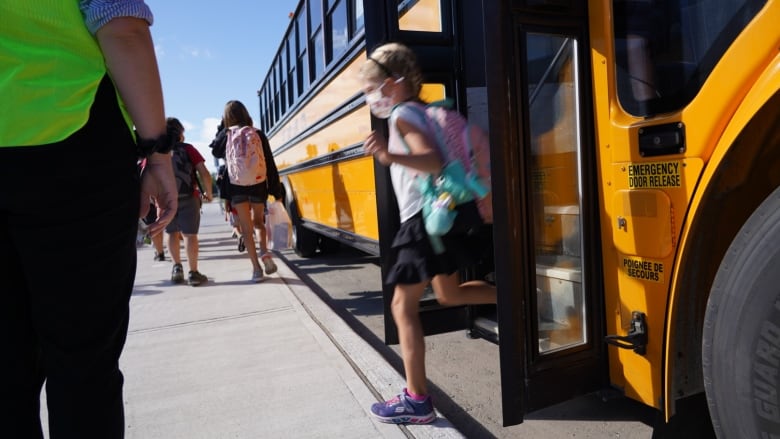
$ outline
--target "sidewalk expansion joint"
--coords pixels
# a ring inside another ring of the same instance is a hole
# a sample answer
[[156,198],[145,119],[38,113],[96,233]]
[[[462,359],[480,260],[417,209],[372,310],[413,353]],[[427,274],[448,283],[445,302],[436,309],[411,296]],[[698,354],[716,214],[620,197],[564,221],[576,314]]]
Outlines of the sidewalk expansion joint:
[[262,315],[294,310],[292,306],[285,306],[280,307],[226,316],[216,317],[176,323],[153,327],[129,330],[127,335],[160,331],[177,328],[209,324],[252,317]]

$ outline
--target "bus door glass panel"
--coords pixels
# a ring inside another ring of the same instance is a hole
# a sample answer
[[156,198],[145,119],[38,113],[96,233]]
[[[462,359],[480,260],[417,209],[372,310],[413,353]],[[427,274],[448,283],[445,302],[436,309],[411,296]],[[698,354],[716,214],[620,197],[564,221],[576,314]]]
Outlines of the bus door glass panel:
[[587,318],[582,279],[581,223],[580,210],[581,199],[580,176],[580,124],[578,106],[577,40],[563,36],[530,33],[526,35],[530,137],[531,189],[536,267],[536,293],[531,299],[536,301],[536,329],[538,333],[538,352],[544,354],[587,343],[586,322]]
[[441,0],[398,0],[399,30],[406,31],[439,32],[443,31],[442,9]]

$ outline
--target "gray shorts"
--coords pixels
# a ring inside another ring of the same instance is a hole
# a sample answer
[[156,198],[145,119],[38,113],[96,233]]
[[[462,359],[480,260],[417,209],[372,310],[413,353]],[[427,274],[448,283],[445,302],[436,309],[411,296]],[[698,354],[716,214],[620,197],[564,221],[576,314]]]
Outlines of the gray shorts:
[[194,196],[183,198],[178,198],[178,207],[177,212],[173,220],[167,225],[165,229],[167,233],[180,232],[187,235],[195,235],[199,232],[201,200]]

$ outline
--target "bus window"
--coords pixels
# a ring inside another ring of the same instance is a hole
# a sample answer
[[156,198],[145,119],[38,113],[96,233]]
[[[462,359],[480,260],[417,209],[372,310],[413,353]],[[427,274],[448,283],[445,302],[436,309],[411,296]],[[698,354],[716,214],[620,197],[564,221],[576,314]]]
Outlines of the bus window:
[[535,237],[537,330],[539,343],[538,350],[541,354],[587,343],[585,305],[582,277],[581,241],[579,160],[580,150],[576,48],[576,40],[557,35],[527,34],[527,58],[530,134],[533,198],[533,224]]
[[322,27],[322,0],[308,0],[309,8],[310,23],[309,30],[311,36],[310,41],[310,47],[312,51],[312,56],[311,61],[313,69],[311,79],[312,83],[316,81],[323,76],[326,61],[325,58],[324,33]]
[[399,29],[407,31],[442,32],[443,28],[442,19],[442,8],[439,0],[398,0]]
[[365,22],[364,17],[363,0],[352,0],[352,5],[354,12],[353,16],[354,18],[352,24],[353,32],[350,36],[353,37],[358,34],[363,30]]
[[325,67],[325,55],[322,29],[319,29],[312,37],[311,42],[311,46],[313,49],[313,60],[312,60],[314,69],[313,73],[312,82],[316,81],[323,76]]
[[310,31],[313,32],[318,28],[319,28],[322,22],[322,0],[308,0],[309,7],[310,23]]
[[766,0],[720,0],[712,1],[614,0],[614,30],[618,98],[625,111],[636,116],[649,116],[676,111],[688,104],[698,92],[717,62],[734,39],[764,4]]
[[340,55],[344,53],[348,47],[349,39],[347,20],[347,5],[346,0],[339,0],[332,11],[329,12],[328,19],[331,38],[330,47],[330,53],[328,59],[328,63],[338,59]]
[[297,52],[298,74],[297,78],[298,84],[298,95],[300,96],[303,92],[307,90],[310,83],[310,79],[307,47],[308,43],[306,23],[306,14],[300,14],[296,23],[298,37],[297,38]]
[[287,59],[286,64],[288,65],[287,80],[288,90],[287,88],[288,107],[292,107],[295,101],[296,65],[294,51],[291,51],[295,44],[290,44],[289,40],[283,43],[283,56]]
[[283,66],[282,58],[280,57],[277,65],[275,69],[279,79],[278,94],[277,98],[279,99],[280,115],[283,115],[286,111],[287,107],[285,94],[286,90],[286,72]]

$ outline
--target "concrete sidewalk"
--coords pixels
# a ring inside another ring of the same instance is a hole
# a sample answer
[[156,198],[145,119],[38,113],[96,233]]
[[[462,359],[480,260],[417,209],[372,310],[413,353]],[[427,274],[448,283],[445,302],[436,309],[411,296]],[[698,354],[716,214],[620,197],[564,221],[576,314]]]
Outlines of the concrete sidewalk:
[[130,332],[120,364],[125,376],[125,390],[127,437],[140,439],[215,438],[439,438],[462,437],[445,418],[439,417],[435,423],[423,426],[395,426],[375,421],[368,410],[372,402],[390,398],[404,386],[404,379],[306,286],[280,258],[275,259],[280,270],[260,284],[250,283],[251,265],[245,253],[239,253],[217,202],[204,205],[200,239],[199,270],[210,278],[208,283],[197,287],[170,284],[171,261],[153,262],[153,251],[150,246],[139,249],[138,275],[131,303]]

